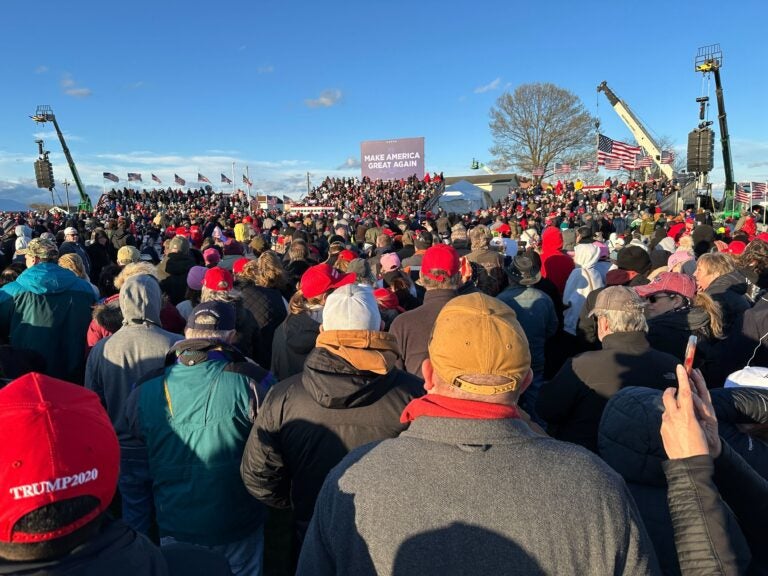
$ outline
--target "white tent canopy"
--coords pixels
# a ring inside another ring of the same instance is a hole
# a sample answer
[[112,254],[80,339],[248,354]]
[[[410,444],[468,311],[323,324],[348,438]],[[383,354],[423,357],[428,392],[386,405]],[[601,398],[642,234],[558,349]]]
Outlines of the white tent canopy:
[[449,213],[453,212],[458,214],[462,214],[483,209],[488,206],[488,200],[486,191],[479,187],[465,180],[461,180],[445,188],[445,190],[438,200],[438,206]]

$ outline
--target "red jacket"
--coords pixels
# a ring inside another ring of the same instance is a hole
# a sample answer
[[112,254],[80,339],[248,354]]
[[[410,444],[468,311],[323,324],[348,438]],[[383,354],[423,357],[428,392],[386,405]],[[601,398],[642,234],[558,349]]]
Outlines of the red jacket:
[[562,252],[563,242],[562,234],[559,228],[548,226],[543,232],[541,238],[542,254],[541,252],[542,266],[542,276],[553,282],[562,296],[568,278],[575,266],[571,257]]

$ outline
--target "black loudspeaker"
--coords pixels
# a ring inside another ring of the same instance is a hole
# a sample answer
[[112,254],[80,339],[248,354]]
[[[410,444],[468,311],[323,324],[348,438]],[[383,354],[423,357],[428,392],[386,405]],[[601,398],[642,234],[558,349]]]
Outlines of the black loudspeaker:
[[707,173],[712,171],[714,159],[714,132],[708,128],[703,129],[697,129],[689,133],[688,137],[687,158],[687,172]]
[[37,185],[39,188],[52,189],[55,185],[52,166],[49,160],[43,159],[39,159],[34,163],[35,169],[35,173]]

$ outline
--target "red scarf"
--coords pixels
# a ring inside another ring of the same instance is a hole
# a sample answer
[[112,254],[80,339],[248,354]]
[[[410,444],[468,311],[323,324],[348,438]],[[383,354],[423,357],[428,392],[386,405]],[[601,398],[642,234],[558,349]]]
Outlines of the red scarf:
[[410,402],[405,408],[401,415],[400,422],[405,424],[413,421],[417,418],[423,416],[468,419],[495,419],[520,418],[517,407],[448,397],[436,394],[428,394]]

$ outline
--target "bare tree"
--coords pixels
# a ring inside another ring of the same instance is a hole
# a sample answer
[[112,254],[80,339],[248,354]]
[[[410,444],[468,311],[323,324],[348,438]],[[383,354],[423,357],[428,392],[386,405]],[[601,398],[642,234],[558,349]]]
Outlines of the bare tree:
[[494,157],[493,165],[500,170],[515,168],[530,175],[537,166],[545,169],[544,178],[553,173],[555,161],[571,161],[594,159],[596,142],[594,119],[586,110],[579,98],[569,91],[549,83],[524,84],[516,88],[513,93],[506,92],[500,96],[490,113],[491,120],[489,124],[494,143],[490,151]]

